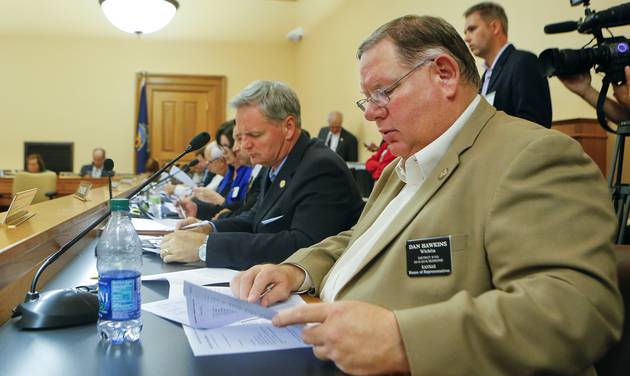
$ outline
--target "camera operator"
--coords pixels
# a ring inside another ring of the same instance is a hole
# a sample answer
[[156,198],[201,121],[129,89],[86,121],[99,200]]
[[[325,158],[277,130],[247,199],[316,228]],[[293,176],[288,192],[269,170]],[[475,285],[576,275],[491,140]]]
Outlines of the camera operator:
[[[613,84],[613,93],[616,100],[606,98],[603,109],[607,119],[617,124],[630,118],[630,86],[627,84],[630,79],[630,66],[626,66],[624,70],[626,79],[623,84]],[[591,85],[591,76],[590,72],[585,72],[567,76],[558,76],[561,82],[571,91],[579,96],[592,106],[596,108],[599,92]]]

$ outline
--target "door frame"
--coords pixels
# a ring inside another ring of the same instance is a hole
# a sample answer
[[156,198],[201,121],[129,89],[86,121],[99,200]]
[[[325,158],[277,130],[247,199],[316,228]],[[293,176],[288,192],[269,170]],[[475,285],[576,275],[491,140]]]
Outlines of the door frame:
[[[166,74],[142,72],[136,73],[134,118],[133,122],[134,136],[132,140],[133,148],[133,167],[135,172],[137,161],[135,147],[135,140],[137,136],[137,123],[138,119],[141,85],[144,78],[147,98],[147,128],[149,147],[149,157],[152,158],[150,140],[152,132],[153,100],[151,95],[154,89],[185,86],[208,90],[219,87],[216,109],[218,113],[219,122],[213,125],[217,128],[226,120],[226,108],[227,104],[226,97],[227,80],[226,76],[212,75],[195,75],[173,74]],[[212,104],[207,103],[207,108]]]

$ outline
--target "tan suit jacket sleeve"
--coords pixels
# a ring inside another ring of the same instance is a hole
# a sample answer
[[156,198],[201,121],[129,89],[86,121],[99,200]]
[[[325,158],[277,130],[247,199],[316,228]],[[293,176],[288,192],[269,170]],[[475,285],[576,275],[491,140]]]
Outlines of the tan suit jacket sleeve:
[[[620,337],[623,314],[620,295],[616,286],[616,264],[611,250],[616,221],[610,202],[610,193],[599,170],[577,142],[562,134],[498,112],[482,100],[469,121],[457,136],[444,157],[377,244],[337,297],[342,300],[360,300],[391,309],[396,315],[412,373],[420,375],[472,375],[593,374],[592,364]],[[389,202],[398,194],[402,185],[393,170],[394,162],[384,172],[358,222],[351,231],[329,239],[295,254],[291,260],[309,271],[316,286],[324,283],[328,270],[350,242],[367,230]],[[452,271],[449,275],[409,277],[406,272],[407,241],[438,236],[452,236]]]

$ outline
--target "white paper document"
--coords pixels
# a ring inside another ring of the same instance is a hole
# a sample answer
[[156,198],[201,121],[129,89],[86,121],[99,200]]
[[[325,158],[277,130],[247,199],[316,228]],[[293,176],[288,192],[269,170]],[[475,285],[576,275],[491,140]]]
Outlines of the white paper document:
[[141,218],[132,218],[132,223],[135,229],[138,233],[149,232],[170,232],[175,231],[175,225],[178,220],[157,220]]
[[[274,327],[269,319],[260,318],[258,314],[271,317],[281,310],[306,303],[297,295],[293,295],[287,301],[274,305],[269,309],[234,298],[229,287],[213,287],[191,286],[186,282],[188,296],[142,304],[142,309],[172,321],[182,323],[187,338],[195,356],[216,355],[277,350],[306,347],[311,347],[303,342],[300,336],[302,329],[301,325],[279,328]],[[197,317],[189,313],[187,300],[193,300]],[[198,316],[207,314],[214,318],[214,322]],[[210,329],[194,328],[198,324],[211,327]]]
[[177,166],[173,165],[170,170],[169,174],[173,177],[178,180],[183,184],[190,187],[196,187],[197,185],[192,179],[191,177],[177,167]]
[[225,268],[198,268],[176,272],[155,274],[153,275],[142,275],[142,281],[163,280],[167,280],[169,283],[169,299],[184,298],[183,285],[184,281],[189,281],[198,285],[202,285],[222,283],[229,283],[238,272],[238,271]]
[[160,245],[162,240],[162,236],[139,235],[142,245],[143,252],[147,252],[151,253],[160,254]]
[[303,348],[311,347],[301,340],[301,327],[295,326],[280,328],[275,327],[268,321],[259,320],[246,324],[233,325],[212,329],[195,329],[184,324],[183,328],[194,355],[201,356],[231,354]]
[[188,322],[192,327],[205,329],[221,327],[249,317],[258,317],[270,320],[277,314],[276,310],[268,308],[233,297],[231,293],[229,295],[220,293],[186,281],[184,283],[184,294],[187,305]]

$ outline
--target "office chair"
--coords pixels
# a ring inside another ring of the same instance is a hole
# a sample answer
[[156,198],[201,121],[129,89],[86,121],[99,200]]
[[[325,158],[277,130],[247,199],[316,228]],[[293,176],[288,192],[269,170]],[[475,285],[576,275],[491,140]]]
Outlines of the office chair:
[[37,193],[32,202],[33,204],[53,198],[56,194],[57,175],[52,171],[45,171],[40,173],[18,172],[14,177],[12,188],[13,193],[19,192],[33,188],[38,188]]

